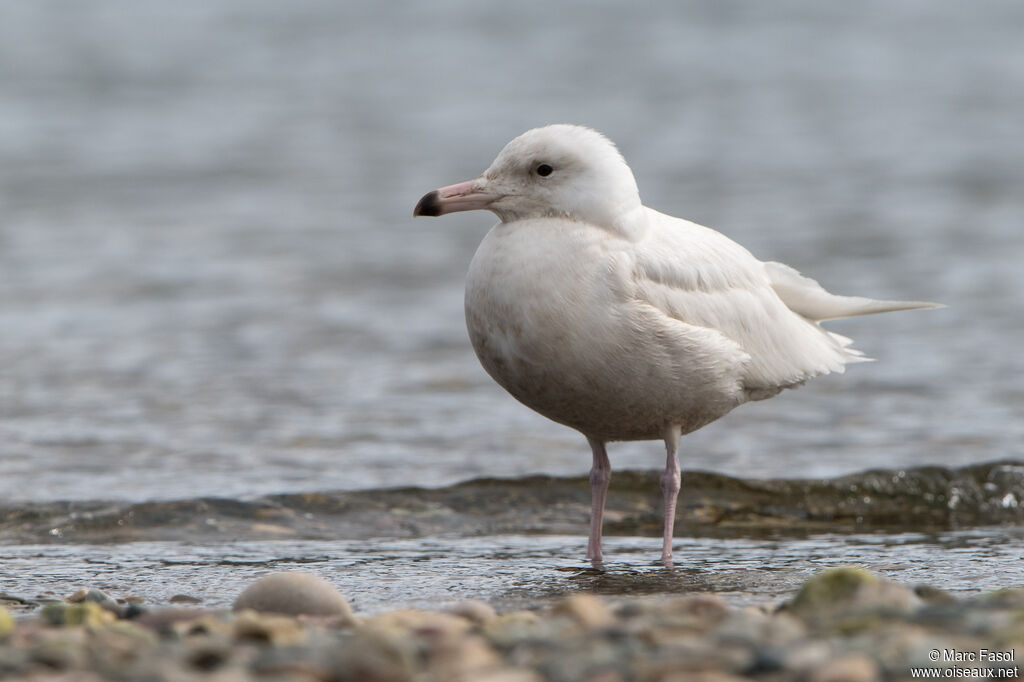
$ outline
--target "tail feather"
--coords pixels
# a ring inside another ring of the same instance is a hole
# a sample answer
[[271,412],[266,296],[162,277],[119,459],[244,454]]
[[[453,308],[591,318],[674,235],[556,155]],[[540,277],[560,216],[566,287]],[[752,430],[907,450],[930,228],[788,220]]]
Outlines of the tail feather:
[[865,355],[862,351],[851,347],[853,340],[848,337],[830,331],[826,331],[829,337],[841,347],[845,355],[843,361],[847,364],[858,362],[873,362],[874,359]]
[[810,320],[815,322],[902,310],[943,308],[942,304],[920,301],[891,301],[849,296],[839,296],[826,291],[818,282],[803,275],[789,266],[776,262],[766,262],[765,266],[773,288],[783,302],[793,311]]

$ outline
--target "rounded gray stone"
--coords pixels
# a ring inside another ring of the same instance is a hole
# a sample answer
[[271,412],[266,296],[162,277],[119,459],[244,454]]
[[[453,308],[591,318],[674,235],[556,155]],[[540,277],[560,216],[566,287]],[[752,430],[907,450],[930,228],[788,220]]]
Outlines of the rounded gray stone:
[[344,621],[354,622],[354,616],[348,603],[339,591],[329,582],[313,574],[294,571],[272,573],[259,579],[244,590],[235,601],[233,610],[251,609],[258,612],[288,615],[332,616],[339,617]]

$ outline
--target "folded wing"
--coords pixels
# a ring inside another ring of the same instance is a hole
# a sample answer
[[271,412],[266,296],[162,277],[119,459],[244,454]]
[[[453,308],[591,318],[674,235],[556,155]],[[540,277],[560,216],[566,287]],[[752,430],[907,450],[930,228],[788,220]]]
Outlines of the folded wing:
[[922,302],[879,301],[858,297],[842,297],[828,293],[817,283],[785,265],[759,261],[744,248],[714,230],[650,210],[654,228],[638,247],[633,277],[637,297],[683,325],[713,330],[737,344],[749,357],[737,378],[751,399],[765,398],[819,374],[844,371],[845,364],[866,360],[860,352],[850,347],[850,339],[820,328],[819,321],[896,310],[938,306]]
[[879,300],[862,297],[842,296],[833,294],[827,291],[816,281],[803,275],[790,266],[776,262],[765,262],[764,266],[771,282],[771,286],[789,309],[810,320],[815,322],[888,312],[917,309],[931,309],[945,307],[940,304],[930,302]]

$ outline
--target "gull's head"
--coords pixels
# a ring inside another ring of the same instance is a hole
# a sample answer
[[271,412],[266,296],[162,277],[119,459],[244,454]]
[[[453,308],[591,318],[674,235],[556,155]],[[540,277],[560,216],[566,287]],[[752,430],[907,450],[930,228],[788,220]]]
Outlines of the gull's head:
[[485,209],[492,211],[504,222],[543,217],[559,217],[586,222],[614,229],[625,214],[641,206],[638,190],[632,172],[612,142],[598,132],[582,126],[559,124],[530,130],[509,142],[480,178],[441,188],[425,195],[415,207],[414,216],[437,216],[458,211]]

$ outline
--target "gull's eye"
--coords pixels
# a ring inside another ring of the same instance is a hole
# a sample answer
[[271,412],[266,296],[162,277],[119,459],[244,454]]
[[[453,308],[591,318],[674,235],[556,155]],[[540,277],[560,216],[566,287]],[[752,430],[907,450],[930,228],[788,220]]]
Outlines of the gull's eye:
[[554,170],[552,166],[543,162],[542,164],[538,165],[536,169],[537,174],[542,177],[546,177],[550,175]]

